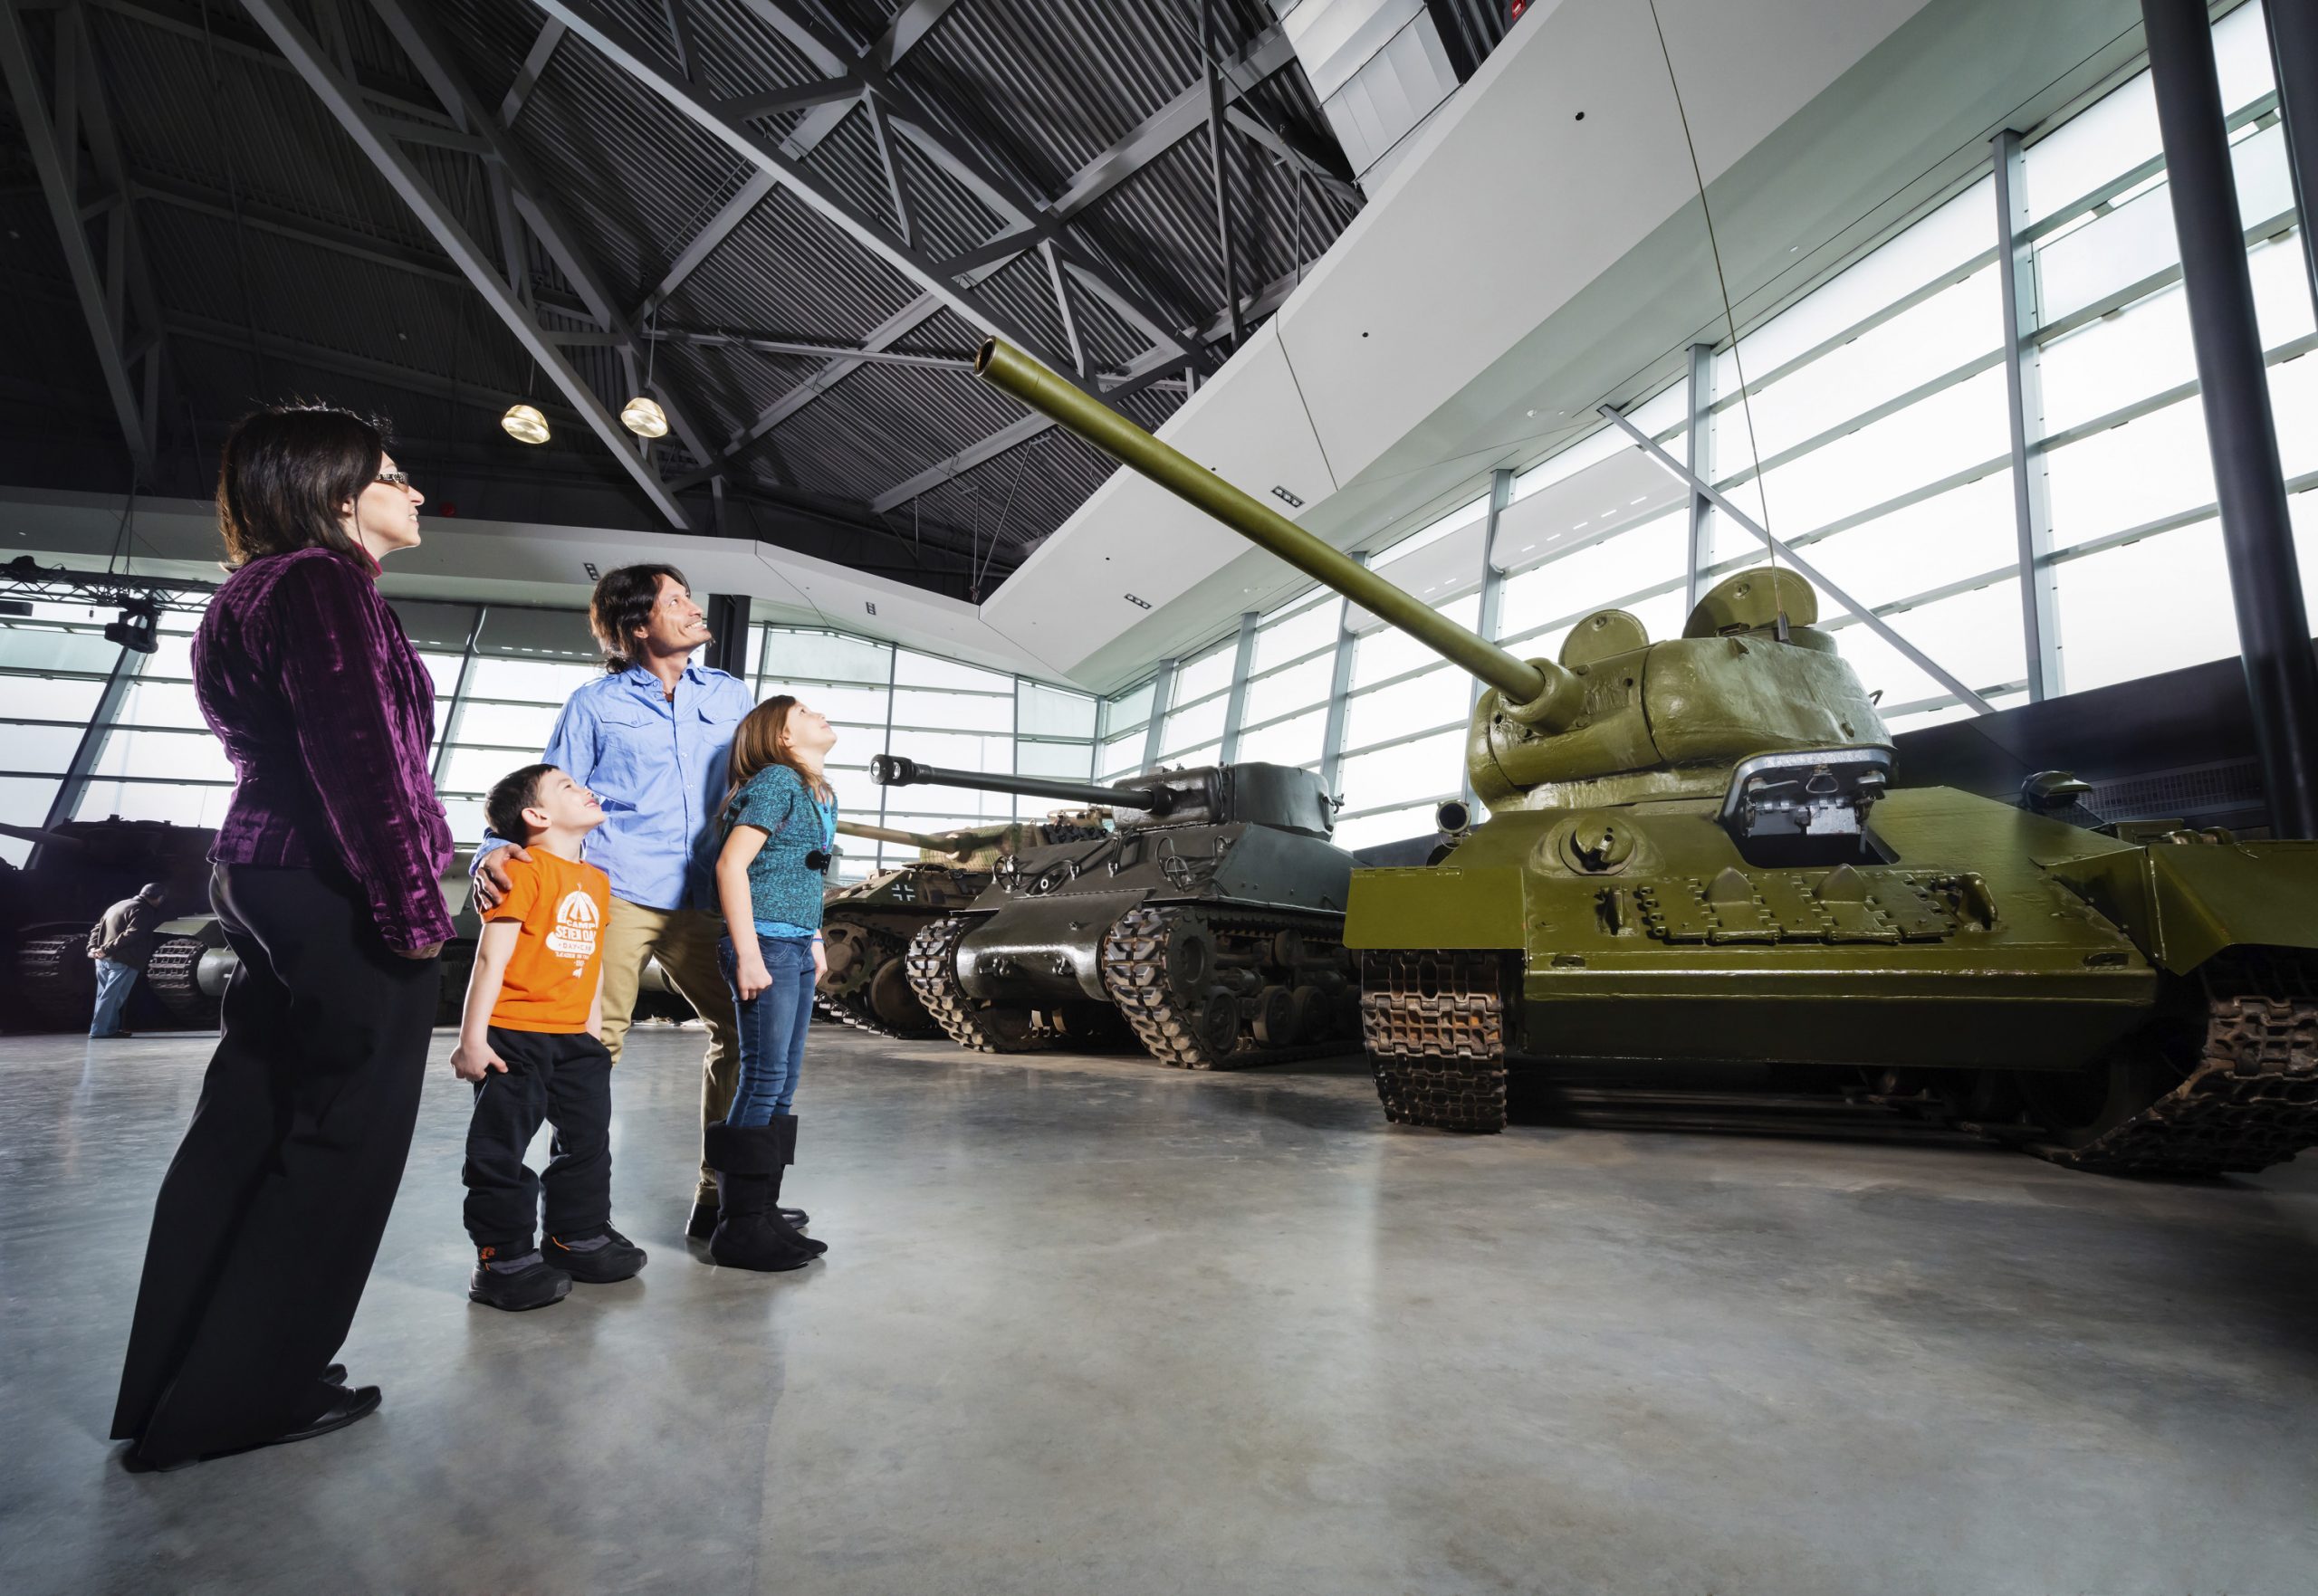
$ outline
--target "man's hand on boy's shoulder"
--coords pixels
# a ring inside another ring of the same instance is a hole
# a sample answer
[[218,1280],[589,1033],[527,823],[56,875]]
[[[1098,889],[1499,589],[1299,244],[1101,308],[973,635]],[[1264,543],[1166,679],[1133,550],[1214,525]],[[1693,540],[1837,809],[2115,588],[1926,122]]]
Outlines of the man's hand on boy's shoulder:
[[507,861],[531,862],[530,853],[520,845],[505,844],[476,858],[473,881],[474,904],[478,913],[489,913],[512,890],[512,881],[505,867]]
[[455,1047],[450,1064],[455,1076],[463,1081],[481,1083],[489,1070],[495,1069],[503,1074],[507,1072],[507,1066],[487,1042],[473,1046],[463,1041]]

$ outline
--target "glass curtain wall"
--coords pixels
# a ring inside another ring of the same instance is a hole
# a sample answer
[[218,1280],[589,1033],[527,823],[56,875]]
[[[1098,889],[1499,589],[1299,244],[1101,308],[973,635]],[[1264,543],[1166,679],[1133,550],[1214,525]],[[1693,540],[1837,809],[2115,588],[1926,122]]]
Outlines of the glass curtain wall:
[[[1710,361],[1702,455],[1714,483],[1906,639],[1999,708],[2026,701],[2028,674],[2012,472],[1993,146],[1988,170]],[[2036,408],[2026,417],[2029,468],[2042,479],[2046,552],[2027,573],[2052,594],[2047,694],[2083,690],[2233,655],[2238,651],[2154,105],[2145,72],[2024,140],[2016,168],[2035,304],[2022,349]],[[1460,794],[1471,679],[1338,600],[1307,591],[1265,617],[1250,674],[1241,757],[1336,769],[1342,840],[1355,847],[1425,833],[1438,801]],[[1518,473],[1485,558],[1500,579],[1494,638],[1523,655],[1553,656],[1576,622],[1604,607],[1630,610],[1655,638],[1680,635],[1693,552],[1687,494],[1606,426]],[[2259,4],[2248,0],[2214,30],[2274,405],[2308,597],[2318,614],[2318,343]],[[1480,618],[1486,498],[1476,497],[1385,549],[1377,569],[1465,626]],[[1923,670],[1823,595],[1822,615],[1896,731],[1971,712]],[[1767,559],[1758,539],[1712,511],[1697,540],[1701,587]],[[1167,746],[1203,753],[1198,709],[1225,702],[1230,638],[1205,651],[1200,697],[1169,718]],[[1689,384],[1677,382],[1630,415],[1677,460],[1688,452]],[[1340,636],[1353,648],[1337,749],[1324,749]],[[1144,685],[1106,707],[1112,722],[1128,719]],[[1124,737],[1105,769],[1131,768]]]

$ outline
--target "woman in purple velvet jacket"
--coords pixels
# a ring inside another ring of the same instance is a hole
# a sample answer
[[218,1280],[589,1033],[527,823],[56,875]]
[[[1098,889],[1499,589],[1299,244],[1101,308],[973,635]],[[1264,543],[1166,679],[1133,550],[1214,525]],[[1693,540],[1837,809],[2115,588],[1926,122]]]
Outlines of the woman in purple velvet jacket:
[[437,882],[452,855],[450,831],[428,775],[433,694],[430,675],[375,586],[379,556],[418,544],[418,492],[386,454],[379,427],[346,411],[279,406],[245,416],[225,444],[217,500],[231,576],[210,604],[192,646],[201,710],[236,768],[236,788],[213,852],[212,901],[240,965],[224,998],[222,1033],[192,1119],[158,1194],[112,1434],[133,1441],[131,1467],[161,1467],[342,1428],[378,1408],[377,1387],[350,1388],[332,1359],[343,1341],[372,1265],[412,1140],[450,918]]

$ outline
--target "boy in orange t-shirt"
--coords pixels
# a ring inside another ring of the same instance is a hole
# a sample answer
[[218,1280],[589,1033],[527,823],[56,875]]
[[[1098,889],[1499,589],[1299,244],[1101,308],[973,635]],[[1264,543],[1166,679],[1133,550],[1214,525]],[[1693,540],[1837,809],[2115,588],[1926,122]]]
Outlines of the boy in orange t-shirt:
[[[476,1085],[465,1166],[465,1223],[479,1252],[470,1284],[470,1300],[511,1311],[551,1305],[568,1294],[573,1281],[605,1283],[629,1278],[643,1267],[647,1255],[609,1226],[609,1055],[601,1041],[601,936],[609,903],[609,878],[579,858],[585,838],[606,818],[593,794],[558,767],[527,766],[499,781],[485,802],[494,833],[522,844],[531,858],[509,865],[512,888],[485,914],[452,1066],[455,1075]],[[542,1178],[523,1164],[524,1152],[544,1121],[555,1128],[552,1154]],[[532,1241],[543,1195],[546,1238],[543,1249]]]

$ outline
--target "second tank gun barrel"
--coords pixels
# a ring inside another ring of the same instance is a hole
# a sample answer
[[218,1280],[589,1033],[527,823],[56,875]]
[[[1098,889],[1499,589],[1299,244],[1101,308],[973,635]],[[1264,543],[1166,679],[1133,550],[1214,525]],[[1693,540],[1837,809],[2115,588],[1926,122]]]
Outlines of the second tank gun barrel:
[[1569,679],[1518,656],[1452,622],[1207,468],[1175,450],[1011,345],[992,338],[982,344],[974,361],[976,373],[1169,492],[1189,502],[1291,565],[1417,639],[1500,692],[1509,706],[1566,707],[1559,702],[1571,695]]
[[872,779],[881,786],[934,785],[1050,798],[1080,804],[1165,813],[1174,798],[1169,788],[1141,789],[1024,775],[984,773],[922,765],[903,756],[882,754],[872,759]]

